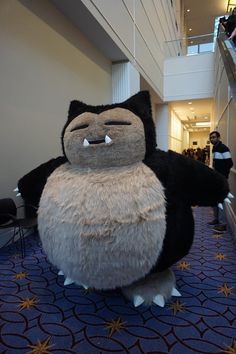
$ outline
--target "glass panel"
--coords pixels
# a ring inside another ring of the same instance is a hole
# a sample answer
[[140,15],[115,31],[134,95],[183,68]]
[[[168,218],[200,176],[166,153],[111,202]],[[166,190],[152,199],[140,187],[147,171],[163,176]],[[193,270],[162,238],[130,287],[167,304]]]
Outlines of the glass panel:
[[214,48],[214,43],[212,42],[213,43],[208,43],[200,44],[199,49],[199,51],[200,53],[205,52],[213,52]]
[[198,53],[198,45],[191,45],[193,46],[188,46],[187,55],[199,54]]
[[214,33],[203,35],[183,38],[178,40],[164,42],[164,46],[165,58],[178,56],[195,55],[200,53],[209,52],[213,52],[214,50]]

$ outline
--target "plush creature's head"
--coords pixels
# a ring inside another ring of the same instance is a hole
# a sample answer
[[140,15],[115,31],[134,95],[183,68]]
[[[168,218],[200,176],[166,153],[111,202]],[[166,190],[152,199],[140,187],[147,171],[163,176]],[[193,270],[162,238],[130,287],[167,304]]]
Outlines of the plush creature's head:
[[75,164],[81,167],[98,168],[104,168],[118,166],[126,166],[141,161],[155,150],[156,145],[155,128],[152,118],[150,98],[148,91],[142,91],[123,102],[117,104],[98,106],[91,106],[79,101],[72,101],[69,108],[68,119],[62,131],[62,141],[63,151],[70,163]]

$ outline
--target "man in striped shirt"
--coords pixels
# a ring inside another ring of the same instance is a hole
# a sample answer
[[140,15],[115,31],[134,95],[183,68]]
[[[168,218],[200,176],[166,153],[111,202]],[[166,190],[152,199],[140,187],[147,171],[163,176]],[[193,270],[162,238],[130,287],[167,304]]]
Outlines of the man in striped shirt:
[[[221,142],[220,137],[220,133],[217,131],[212,131],[209,136],[211,142],[213,146],[212,150],[213,160],[213,168],[227,178],[228,178],[231,169],[233,165],[233,160],[232,162],[231,154],[229,149],[226,145]],[[213,229],[214,230],[219,232],[223,232],[226,231],[226,219],[224,211],[219,209],[218,207],[214,207],[213,209],[214,213],[214,220],[208,224],[213,225],[215,225]]]

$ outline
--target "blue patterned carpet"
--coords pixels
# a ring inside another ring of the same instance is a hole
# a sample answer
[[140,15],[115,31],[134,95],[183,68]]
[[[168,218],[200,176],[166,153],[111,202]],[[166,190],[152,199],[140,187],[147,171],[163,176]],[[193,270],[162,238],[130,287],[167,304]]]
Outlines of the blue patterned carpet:
[[63,286],[63,277],[57,276],[58,270],[48,262],[42,249],[37,235],[29,236],[27,240],[26,258],[22,260],[16,245],[0,250],[0,353],[15,354],[21,353],[42,354],[57,353],[101,354],[110,353],[151,354],[182,354],[211,353],[218,354],[223,353],[232,354],[236,353],[236,243],[230,233],[219,235],[213,234],[210,227],[205,224],[211,219],[210,208],[194,208],[196,234],[194,244],[190,254],[174,267],[177,280],[177,287],[183,296],[179,298],[172,298],[163,309],[154,305],[149,308],[142,306],[135,308],[117,291],[109,292],[87,291],[76,285]]

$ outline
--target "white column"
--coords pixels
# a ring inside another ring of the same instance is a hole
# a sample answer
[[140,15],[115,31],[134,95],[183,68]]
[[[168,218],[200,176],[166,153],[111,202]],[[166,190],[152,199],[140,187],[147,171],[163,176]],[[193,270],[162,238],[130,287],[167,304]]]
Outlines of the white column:
[[113,63],[112,66],[112,102],[117,103],[121,102],[127,99],[131,96],[136,93],[140,90],[140,75],[134,66],[129,62],[120,62],[118,63]]
[[169,131],[169,121],[168,104],[159,104],[161,105],[157,105],[154,120],[156,128],[157,147],[162,150],[167,151],[169,147],[168,145]]

